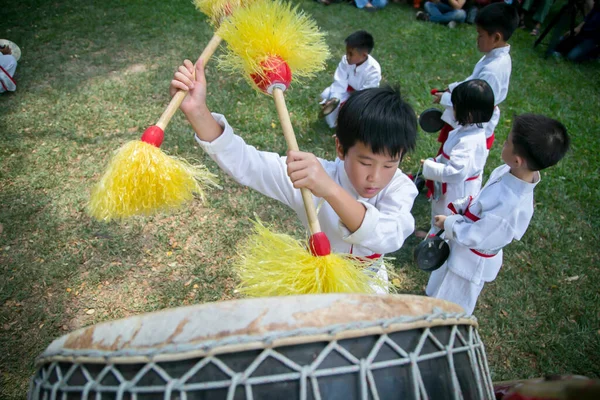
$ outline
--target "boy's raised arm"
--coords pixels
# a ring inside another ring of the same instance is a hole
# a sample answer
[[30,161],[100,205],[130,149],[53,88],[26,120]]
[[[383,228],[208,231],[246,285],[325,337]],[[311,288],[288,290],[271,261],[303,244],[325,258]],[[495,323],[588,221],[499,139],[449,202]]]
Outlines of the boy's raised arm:
[[208,142],[212,142],[222,134],[223,130],[221,126],[216,122],[206,104],[206,86],[207,86],[204,69],[204,61],[199,58],[194,66],[189,60],[185,60],[183,65],[180,66],[174,76],[170,86],[170,93],[172,97],[180,90],[188,91],[188,94],[182,103],[180,107],[199,138],[203,141]]

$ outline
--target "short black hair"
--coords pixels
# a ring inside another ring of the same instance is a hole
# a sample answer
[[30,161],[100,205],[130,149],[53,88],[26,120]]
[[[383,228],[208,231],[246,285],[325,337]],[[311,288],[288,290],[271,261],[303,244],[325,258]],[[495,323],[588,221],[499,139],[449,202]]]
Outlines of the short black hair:
[[525,159],[528,169],[534,171],[538,171],[554,165],[562,159],[568,150],[570,145],[570,139],[565,126],[558,121],[542,115],[530,114],[522,114],[514,117],[512,128],[512,140],[515,154]]
[[361,30],[355,32],[350,35],[345,39],[345,43],[348,47],[364,51],[370,54],[374,47],[374,40],[372,35],[366,31]]
[[347,154],[348,150],[359,141],[370,147],[372,152],[376,154],[388,154],[392,157],[400,156],[400,160],[408,152],[415,149],[417,133],[417,119],[413,108],[402,98],[399,88],[386,86],[379,88],[371,88],[353,92],[341,108],[338,117],[336,135],[341,145],[343,154]]
[[481,9],[478,13],[475,20],[475,24],[490,34],[498,32],[502,35],[504,41],[508,41],[518,26],[519,22],[518,12],[514,6],[502,2],[490,4]]
[[488,123],[493,114],[495,103],[494,94],[492,89],[486,81],[479,79],[475,79],[463,82],[454,88],[451,95],[451,99],[455,114],[455,119],[459,124],[464,126],[472,124],[476,124],[478,127],[482,127],[482,123]]

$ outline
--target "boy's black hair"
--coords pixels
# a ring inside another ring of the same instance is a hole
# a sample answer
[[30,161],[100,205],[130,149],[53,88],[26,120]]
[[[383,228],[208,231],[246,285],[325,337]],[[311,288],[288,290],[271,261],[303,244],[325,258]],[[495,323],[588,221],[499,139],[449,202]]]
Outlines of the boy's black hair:
[[508,41],[518,26],[519,22],[518,12],[514,6],[502,2],[490,4],[479,11],[475,20],[475,24],[490,34],[498,32],[502,35],[504,41]]
[[386,87],[372,88],[353,92],[340,110],[337,124],[336,135],[341,145],[344,155],[359,141],[370,147],[372,152],[376,154],[385,154],[402,159],[404,154],[415,149],[417,133],[417,119],[414,110],[407,102],[402,99],[399,88]]
[[554,165],[562,159],[568,150],[570,145],[570,139],[564,125],[558,121],[542,115],[528,114],[522,114],[514,117],[514,121],[512,127],[512,140],[515,154],[525,159],[528,169],[532,171],[538,171]]
[[462,83],[455,87],[451,95],[451,99],[455,113],[455,119],[459,124],[464,126],[472,124],[476,124],[478,127],[482,127],[482,123],[487,123],[492,117],[495,105],[494,94],[490,86],[486,81],[479,79],[473,79]]
[[370,54],[374,47],[374,41],[373,36],[366,31],[361,30],[355,32],[350,35],[345,39],[345,43],[348,47],[364,51]]

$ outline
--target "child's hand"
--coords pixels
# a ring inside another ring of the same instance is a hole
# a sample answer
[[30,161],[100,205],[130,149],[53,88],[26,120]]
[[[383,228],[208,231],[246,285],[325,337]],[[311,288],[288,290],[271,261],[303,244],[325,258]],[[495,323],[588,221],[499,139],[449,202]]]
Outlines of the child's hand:
[[444,229],[444,223],[447,217],[448,216],[442,215],[438,215],[434,216],[434,225],[439,228],[442,229]]
[[193,76],[194,66],[191,61],[186,59],[183,65],[180,66],[174,76],[170,86],[170,93],[173,97],[180,89],[189,92],[180,107],[186,115],[200,111],[205,111],[206,105],[206,82],[204,70],[204,61],[200,59],[197,60],[195,69],[196,75],[195,80]]
[[444,92],[436,92],[438,93],[433,94],[433,104],[439,104],[441,100],[443,93]]
[[331,194],[335,185],[333,181],[325,171],[321,164],[315,155],[311,153],[296,151],[288,151],[287,158],[287,173],[291,180],[295,188],[307,188],[317,197],[326,197]]

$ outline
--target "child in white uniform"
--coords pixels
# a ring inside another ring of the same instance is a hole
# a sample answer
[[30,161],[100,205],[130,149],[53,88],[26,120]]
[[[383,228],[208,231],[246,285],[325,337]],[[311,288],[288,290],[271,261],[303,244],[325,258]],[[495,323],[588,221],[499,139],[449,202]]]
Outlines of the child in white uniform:
[[[171,83],[171,94],[179,90],[190,90],[181,107],[196,133],[196,140],[224,171],[241,184],[252,188],[287,205],[295,211],[307,227],[306,216],[299,188],[307,188],[313,193],[315,205],[324,200],[318,216],[322,230],[330,240],[333,252],[346,253],[373,258],[398,250],[414,229],[414,220],[410,212],[417,192],[411,180],[398,169],[400,161],[406,152],[414,149],[416,143],[417,123],[413,109],[402,100],[398,91],[388,88],[375,88],[352,93],[341,112],[336,133],[336,147],[338,158],[334,161],[323,160],[310,153],[290,150],[285,158],[270,152],[260,151],[244,142],[233,130],[222,115],[209,113],[206,103],[206,84],[202,60],[197,61],[196,80],[192,79],[193,64],[186,59]],[[387,279],[386,269],[382,268],[377,272],[382,279]]]
[[16,91],[16,82],[14,76],[17,66],[17,61],[13,55],[10,48],[7,44],[6,46],[0,48],[0,93],[8,91]]
[[[485,124],[485,132],[487,140],[487,149],[491,148],[494,138],[494,131],[499,121],[500,113],[498,105],[506,99],[509,87],[512,65],[508,41],[517,27],[519,21],[518,14],[514,6],[502,2],[491,4],[485,7],[478,13],[475,23],[477,27],[477,46],[479,51],[485,54],[475,66],[472,74],[464,80],[480,79],[484,80],[491,86],[494,96],[496,106],[489,122]],[[448,90],[434,95],[434,103],[440,103],[446,108],[442,116],[443,120],[449,125],[442,129],[438,140],[443,144],[449,130],[457,127],[459,123],[454,119],[453,104],[450,93],[462,82],[454,82],[448,86]]]
[[444,144],[442,153],[433,159],[428,159],[423,162],[423,177],[429,180],[428,185],[432,193],[431,202],[432,207],[430,235],[436,233],[440,230],[434,225],[434,216],[441,214],[450,215],[447,204],[466,196],[477,194],[481,187],[483,170],[489,153],[486,147],[485,130],[482,125],[491,119],[494,107],[494,99],[492,90],[486,81],[478,79],[464,82],[457,86],[452,93],[452,101],[454,105],[455,118],[458,122],[458,127],[450,132],[447,140]]
[[563,158],[569,147],[570,140],[565,127],[559,122],[541,115],[523,114],[515,118],[512,129],[502,149],[502,159],[506,164],[495,169],[484,187],[477,196],[465,198],[447,205],[455,214],[450,216],[440,215],[435,217],[437,227],[445,229],[444,237],[450,241],[450,255],[447,261],[442,267],[431,274],[426,291],[427,295],[451,301],[462,306],[468,314],[472,313],[484,284],[495,279],[502,265],[502,249],[514,240],[520,240],[528,227],[534,211],[533,190],[540,181],[540,171],[555,164]]
[[345,39],[346,49],[346,55],[343,56],[334,74],[334,82],[322,92],[320,96],[321,100],[320,104],[324,108],[332,103],[338,105],[331,113],[325,116],[325,120],[330,128],[335,128],[340,107],[348,98],[351,92],[371,88],[379,87],[381,79],[381,69],[379,64],[369,53],[374,49],[374,39],[367,31],[356,31]]

